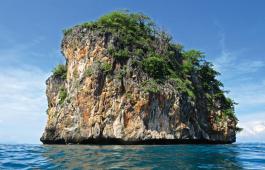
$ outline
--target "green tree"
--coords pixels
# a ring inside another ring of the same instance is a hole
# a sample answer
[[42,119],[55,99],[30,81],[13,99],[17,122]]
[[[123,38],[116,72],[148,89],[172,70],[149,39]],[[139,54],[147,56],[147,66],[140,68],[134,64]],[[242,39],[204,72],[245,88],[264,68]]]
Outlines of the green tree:
[[58,77],[59,77],[64,80],[66,79],[67,75],[67,69],[66,65],[60,64],[56,66],[53,71],[53,76]]
[[143,70],[147,73],[152,77],[156,79],[161,79],[165,78],[166,75],[168,75],[167,65],[165,61],[162,56],[156,55],[152,55],[152,56],[145,58],[142,62],[142,64]]
[[197,70],[200,66],[200,63],[204,57],[204,53],[201,52],[196,50],[190,50],[188,51],[183,51],[182,55],[183,57],[183,69],[184,73],[189,73],[193,70]]

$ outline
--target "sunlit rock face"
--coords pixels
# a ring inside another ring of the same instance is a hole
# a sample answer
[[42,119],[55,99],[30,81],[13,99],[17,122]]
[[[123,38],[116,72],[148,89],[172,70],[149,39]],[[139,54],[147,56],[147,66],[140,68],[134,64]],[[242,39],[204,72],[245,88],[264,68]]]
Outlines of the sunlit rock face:
[[[148,91],[147,87],[143,87],[144,82],[150,79],[150,76],[134,65],[136,61],[131,58],[120,62],[108,53],[108,49],[116,43],[115,37],[108,33],[103,33],[99,31],[76,26],[70,34],[65,36],[62,42],[62,52],[66,59],[67,75],[66,79],[53,75],[46,82],[47,86],[48,110],[48,119],[46,127],[41,140],[45,144],[65,144],[69,143],[82,144],[96,143],[101,144],[152,144],[157,143],[161,144],[184,143],[230,143],[235,142],[235,135],[236,121],[227,117],[220,122],[216,122],[214,118],[216,115],[221,114],[219,110],[211,110],[207,106],[205,99],[202,97],[193,101],[185,94],[179,91],[167,80],[162,84],[158,84],[158,91],[154,92]],[[63,101],[60,97],[62,88],[67,94]],[[196,74],[193,80],[196,81]],[[141,61],[141,57],[137,60]]]

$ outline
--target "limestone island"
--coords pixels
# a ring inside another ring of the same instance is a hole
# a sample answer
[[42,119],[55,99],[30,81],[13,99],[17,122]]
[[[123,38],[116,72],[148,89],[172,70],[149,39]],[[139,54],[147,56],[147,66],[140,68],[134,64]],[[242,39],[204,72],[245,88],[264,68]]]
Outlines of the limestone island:
[[184,50],[182,45],[174,43],[170,35],[158,28],[150,18],[140,13],[133,13],[125,11],[115,11],[99,18],[99,20],[78,25],[64,31],[61,49],[66,61],[66,65],[58,65],[46,82],[47,88],[48,107],[47,111],[48,119],[45,130],[40,140],[45,144],[177,144],[181,143],[204,144],[228,144],[236,141],[236,132],[241,129],[236,126],[238,121],[234,112],[234,102],[226,96],[221,82],[216,78],[219,74],[210,62],[206,61],[202,52],[195,50]]

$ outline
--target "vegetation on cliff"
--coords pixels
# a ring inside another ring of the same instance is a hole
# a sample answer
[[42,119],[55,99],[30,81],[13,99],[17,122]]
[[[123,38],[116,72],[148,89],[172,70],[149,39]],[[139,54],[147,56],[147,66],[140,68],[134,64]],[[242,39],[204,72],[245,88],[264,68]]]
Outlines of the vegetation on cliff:
[[61,64],[60,64],[56,66],[53,71],[53,76],[58,77],[59,77],[64,80],[66,79],[67,73],[67,67],[65,65]]
[[164,140],[171,143],[187,142],[218,143],[235,143],[237,127],[237,119],[234,112],[234,103],[230,98],[226,97],[223,85],[217,78],[219,73],[213,69],[213,65],[205,59],[204,53],[197,50],[184,50],[182,45],[174,43],[170,35],[158,28],[150,18],[140,13],[132,13],[125,11],[116,11],[101,17],[96,21],[84,23],[64,31],[64,35],[61,46],[62,53],[65,57],[66,65],[60,65],[54,69],[53,74],[47,81],[48,115],[49,117],[45,131],[41,139],[45,143],[109,143],[111,140],[116,143],[128,144],[160,142]]
[[[197,50],[184,50],[182,45],[173,43],[171,36],[158,28],[150,18],[140,13],[131,13],[124,11],[116,11],[101,17],[97,21],[89,22],[77,26],[75,26],[99,31],[103,34],[111,34],[116,40],[115,44],[111,47],[109,47],[108,51],[116,60],[122,64],[126,62],[130,57],[133,60],[134,66],[142,70],[149,75],[151,79],[143,83],[148,92],[159,93],[159,88],[165,81],[169,81],[175,88],[189,97],[191,101],[206,99],[208,102],[207,106],[212,110],[221,109],[223,116],[227,116],[236,119],[234,112],[234,101],[225,96],[225,92],[223,89],[223,85],[216,77],[221,73],[219,73],[213,69],[213,65],[209,62],[204,60],[204,53]],[[101,68],[106,72],[111,71],[111,66],[103,63]],[[70,34],[75,27],[63,31],[66,36]],[[61,67],[53,74],[58,75],[62,69]],[[89,70],[87,74],[92,74]]]

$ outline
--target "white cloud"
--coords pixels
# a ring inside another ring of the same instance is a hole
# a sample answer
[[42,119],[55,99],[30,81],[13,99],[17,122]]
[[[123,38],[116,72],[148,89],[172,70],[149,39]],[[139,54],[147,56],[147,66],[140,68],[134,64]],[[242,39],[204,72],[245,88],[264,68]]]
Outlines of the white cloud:
[[45,92],[45,81],[48,76],[48,74],[37,68],[29,66],[22,68],[15,68],[9,67],[0,69],[0,121],[1,119],[0,128],[0,143],[38,143],[40,135],[45,123],[46,119],[46,115],[45,110],[47,106]]
[[50,67],[44,64],[53,64],[48,62],[52,57],[54,64],[59,63],[61,59],[58,51],[50,50],[45,49],[50,53],[42,53],[44,37],[40,36],[26,41],[18,41],[12,30],[4,27],[0,25],[0,38],[1,42],[5,42],[0,48],[0,121],[0,143],[40,143],[39,141],[45,125],[47,117],[46,113],[47,105],[47,101],[45,93],[46,85],[45,87],[45,82],[50,73],[44,71],[40,68]]
[[242,56],[244,56],[244,52],[247,50],[231,51],[230,51],[226,49],[222,49],[221,54],[218,56],[216,58],[213,62],[216,69],[224,75],[226,79],[237,78],[241,78],[239,77],[247,74],[254,73],[265,67],[265,62],[260,60],[242,59]]
[[262,80],[260,77],[256,78],[253,77],[252,73],[256,74],[260,72],[265,66],[265,62],[263,61],[247,60],[243,60],[239,58],[240,54],[243,54],[243,52],[233,52],[225,50],[226,51],[222,51],[220,56],[216,58],[213,62],[217,70],[222,73],[220,77],[225,84],[225,89],[228,89],[230,92],[229,96],[233,98],[239,105],[235,108],[248,108],[260,105],[265,105],[265,80]]
[[261,121],[255,121],[251,122],[242,122],[238,124],[243,128],[245,129],[242,131],[243,132],[238,135],[240,136],[244,136],[248,137],[254,135],[261,134],[259,133],[265,132],[265,122]]
[[248,80],[247,82],[245,81],[241,83],[235,83],[235,84],[230,86],[229,89],[231,90],[231,94],[234,98],[239,104],[239,106],[237,107],[243,108],[247,108],[259,105],[265,105],[265,83],[264,85],[262,81],[255,80]]
[[[40,36],[27,42],[16,42],[15,40],[11,41],[8,47],[0,47],[0,62],[3,63],[13,63],[17,62],[22,65],[26,58],[27,59],[32,59],[30,60],[37,58],[38,56],[42,56],[43,54],[36,52],[36,49],[33,49],[41,45],[42,40],[44,40],[44,38]],[[3,40],[2,41],[6,41],[5,37],[2,37]],[[0,30],[0,31],[4,31],[2,30]],[[34,57],[36,57],[35,58],[31,58]],[[1,40],[1,36],[0,39]]]
[[237,134],[237,141],[240,142],[265,142],[265,112],[254,112],[250,113],[243,115],[240,116],[240,120],[238,126],[244,129],[243,130],[243,131]]
[[241,75],[245,75],[245,74],[257,72],[260,69],[265,67],[265,62],[262,60],[254,60],[250,57],[244,59],[244,53],[248,52],[249,49],[243,48],[235,50],[230,50],[226,45],[226,35],[224,29],[221,24],[217,21],[214,21],[214,25],[218,28],[219,32],[218,34],[219,36],[219,42],[221,51],[219,56],[217,56],[213,62],[216,69],[223,74],[227,78],[236,78],[240,76]]
[[238,134],[237,136],[238,140],[236,141],[241,142],[265,142],[265,120],[253,120],[251,121],[245,121],[239,122],[239,126],[243,128],[243,131]]
[[[49,39],[47,39],[43,36],[40,35],[29,39],[23,40],[19,39],[18,41],[15,34],[17,32],[11,29],[13,28],[7,28],[3,26],[0,25],[0,66],[1,68],[4,63],[4,66],[8,65],[13,67],[18,66],[22,66],[27,67],[27,65],[35,65],[41,67],[46,67],[41,64],[46,64],[47,68],[51,65],[55,65],[64,62],[64,59],[61,54],[60,49],[56,48],[57,47],[53,48],[47,49],[46,45],[47,45]],[[51,62],[48,61],[53,61]]]
[[218,29],[220,38],[219,40],[221,52],[213,61],[214,66],[221,74],[220,78],[224,83],[226,89],[230,90],[229,96],[233,98],[239,105],[236,106],[236,113],[239,120],[239,124],[238,126],[243,128],[244,130],[237,135],[238,142],[265,142],[265,113],[263,109],[265,104],[265,80],[257,75],[261,75],[265,67],[265,61],[260,59],[253,60],[254,56],[246,57],[250,49],[245,49],[245,48],[233,50],[227,48],[226,43],[226,35],[224,30],[220,23],[214,22]]

